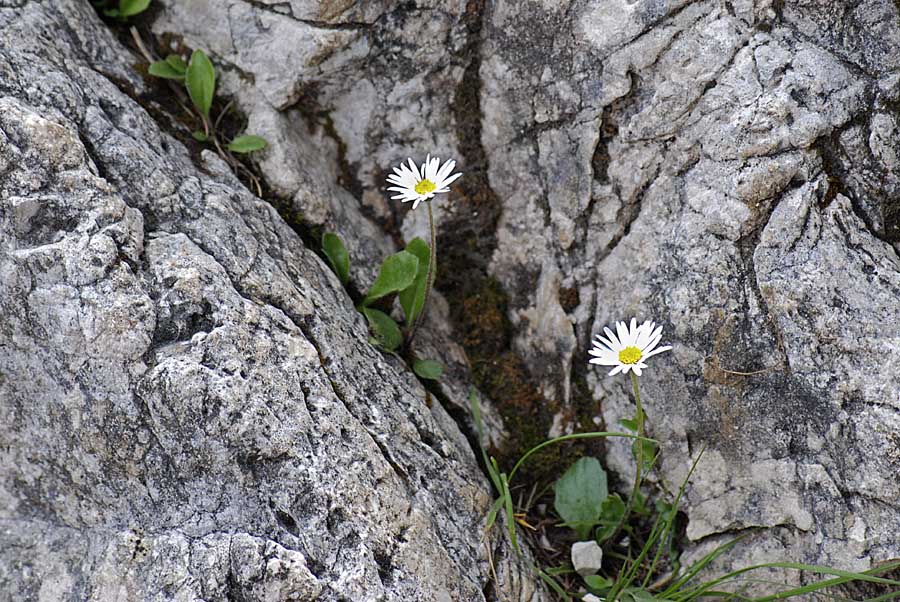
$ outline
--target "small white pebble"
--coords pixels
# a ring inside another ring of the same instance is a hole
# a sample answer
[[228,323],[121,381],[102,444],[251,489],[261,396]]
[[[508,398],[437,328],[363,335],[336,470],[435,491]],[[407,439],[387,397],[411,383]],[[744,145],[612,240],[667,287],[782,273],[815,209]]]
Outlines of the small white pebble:
[[584,576],[595,575],[601,567],[603,555],[602,550],[595,540],[591,540],[573,543],[571,550],[571,558],[573,566],[578,574]]

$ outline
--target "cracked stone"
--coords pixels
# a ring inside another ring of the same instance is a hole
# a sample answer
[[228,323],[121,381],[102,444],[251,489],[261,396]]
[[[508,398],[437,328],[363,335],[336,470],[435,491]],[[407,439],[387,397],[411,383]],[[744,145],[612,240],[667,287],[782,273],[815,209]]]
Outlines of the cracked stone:
[[[0,541],[0,584],[9,600],[228,599],[255,600],[485,600],[487,596],[537,602],[546,599],[525,558],[516,557],[500,528],[485,537],[482,524],[493,500],[489,485],[459,424],[429,395],[405,364],[371,347],[365,323],[331,271],[269,204],[251,194],[216,155],[206,150],[197,160],[121,88],[140,96],[147,90],[131,66],[139,60],[120,44],[87,2],[69,0],[0,8],[0,169]],[[308,197],[318,194],[310,181],[298,185]]]
[[[152,29],[208,51],[222,72],[221,88],[271,146],[257,159],[266,181],[307,223],[339,232],[348,242],[356,282],[370,282],[380,259],[422,228],[422,216],[371,199],[383,194],[383,173],[406,156],[466,154],[460,168],[482,173],[494,215],[487,272],[507,293],[511,344],[541,391],[562,405],[547,433],[616,422],[634,412],[627,383],[583,368],[591,336],[606,324],[635,315],[662,323],[673,352],[660,356],[642,380],[650,433],[662,443],[657,478],[674,491],[704,445],[708,454],[683,500],[694,559],[737,534],[760,527],[711,569],[785,559],[860,571],[900,556],[896,476],[900,462],[897,362],[900,284],[896,112],[900,10],[893,0],[790,2],[755,1],[416,2],[181,2],[162,0]],[[435,540],[400,543],[401,525],[427,538],[427,512],[404,514],[411,504],[473,503],[474,509],[444,508],[439,516],[472,517],[488,499],[486,486],[465,487],[473,473],[464,439],[438,404],[419,408],[422,390],[399,365],[365,348],[365,327],[330,274],[268,207],[250,197],[209,158],[204,172],[190,168],[190,157],[119,90],[147,91],[120,47],[80,2],[24,3],[0,10],[5,119],[0,138],[5,238],[17,246],[2,256],[4,318],[18,372],[4,371],[5,399],[42,399],[41,411],[4,416],[3,424],[45,420],[24,430],[63,461],[29,464],[13,444],[18,493],[0,487],[1,506],[33,521],[9,537],[28,543],[45,522],[56,525],[31,555],[43,559],[39,581],[50,599],[84,581],[67,559],[87,557],[114,567],[122,555],[102,529],[134,519],[130,498],[156,503],[152,519],[186,531],[191,550],[211,549],[206,592],[225,592],[229,570],[213,534],[229,528],[298,551],[328,597],[366,591],[416,598],[409,584],[431,564],[474,576],[459,591],[478,596],[486,573],[471,545],[440,547],[437,541],[471,541],[472,518],[437,522]],[[401,493],[362,508],[353,499],[291,495],[314,481],[340,478],[331,464],[302,470],[316,450],[335,443],[365,487]],[[39,434],[82,424],[87,408],[104,417],[103,432],[88,431],[68,449]],[[451,350],[453,381],[441,389],[460,415],[465,412],[465,356],[458,346]],[[435,352],[456,344],[443,307],[436,312],[421,345]],[[609,442],[605,460],[626,486],[634,468],[627,443]],[[533,582],[519,580],[519,565],[500,552],[503,583],[528,600]],[[436,217],[443,236],[462,222],[451,197]],[[276,513],[259,494],[248,502],[238,484],[271,487]],[[387,507],[394,531],[371,534],[371,516]],[[204,475],[211,465],[231,488],[213,496]],[[193,422],[168,411],[176,397],[204,417]],[[288,539],[309,526],[324,535],[320,546]],[[225,465],[214,460],[235,447],[253,452]],[[576,306],[563,308],[559,288],[578,291]],[[457,463],[439,485],[434,462]],[[774,570],[765,578],[796,582],[796,574]],[[167,550],[183,545],[169,526]],[[174,503],[201,493],[196,508]],[[287,402],[298,389],[305,395],[296,408]],[[23,57],[48,57],[41,70]],[[101,487],[90,496],[71,482]],[[478,99],[455,112],[457,98]],[[309,442],[293,435],[317,427]],[[80,43],[60,43],[59,29]]]

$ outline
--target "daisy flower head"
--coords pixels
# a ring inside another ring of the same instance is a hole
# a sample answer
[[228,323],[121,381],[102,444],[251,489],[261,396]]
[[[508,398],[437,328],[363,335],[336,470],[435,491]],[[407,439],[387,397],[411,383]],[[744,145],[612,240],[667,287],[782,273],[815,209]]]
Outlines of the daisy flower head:
[[640,376],[642,372],[647,366],[645,361],[652,356],[671,349],[671,346],[658,347],[661,337],[662,326],[657,326],[653,321],[646,321],[638,325],[636,319],[632,318],[629,325],[620,321],[616,322],[616,331],[615,335],[608,327],[604,328],[605,337],[601,335],[596,335],[593,342],[594,346],[588,353],[593,356],[589,363],[613,367],[609,374],[610,376],[620,373],[628,373],[630,369],[635,375]]
[[410,157],[406,163],[394,168],[394,173],[387,177],[387,182],[393,185],[387,190],[399,193],[390,198],[404,202],[413,201],[413,210],[417,207],[420,202],[429,200],[437,194],[450,192],[448,186],[462,175],[462,173],[451,174],[456,164],[455,160],[448,160],[441,166],[439,157],[432,158],[429,154],[420,169]]

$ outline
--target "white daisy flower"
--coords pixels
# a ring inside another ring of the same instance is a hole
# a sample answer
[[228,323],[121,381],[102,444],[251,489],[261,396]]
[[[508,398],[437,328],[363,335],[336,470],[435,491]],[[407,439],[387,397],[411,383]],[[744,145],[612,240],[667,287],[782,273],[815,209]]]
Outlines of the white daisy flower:
[[394,173],[388,176],[387,182],[394,185],[387,190],[399,193],[391,199],[399,199],[403,202],[413,201],[413,210],[417,207],[420,202],[430,200],[436,194],[449,192],[448,186],[462,175],[462,172],[450,175],[457,163],[453,160],[448,160],[441,167],[439,158],[431,158],[429,154],[420,169],[412,159],[408,158],[408,165],[404,163],[394,169]]
[[631,369],[638,377],[647,366],[645,362],[649,357],[671,349],[671,346],[657,347],[661,338],[662,325],[657,327],[653,321],[646,321],[638,327],[636,319],[632,318],[629,326],[624,322],[616,322],[616,335],[607,327],[603,328],[606,336],[596,335],[594,341],[594,347],[588,353],[594,357],[589,363],[615,367],[609,373],[610,377],[620,372],[627,373]]

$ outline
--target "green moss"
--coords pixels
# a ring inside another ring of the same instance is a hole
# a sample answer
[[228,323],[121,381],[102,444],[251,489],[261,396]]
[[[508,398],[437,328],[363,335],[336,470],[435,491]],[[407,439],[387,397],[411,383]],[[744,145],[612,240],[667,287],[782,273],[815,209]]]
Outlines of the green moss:
[[[451,319],[469,358],[475,383],[494,403],[504,420],[509,437],[504,448],[490,450],[504,469],[509,469],[523,453],[547,440],[555,415],[563,409],[558,401],[546,399],[535,384],[523,358],[511,349],[512,328],[508,318],[508,299],[499,282],[463,262],[464,253],[449,253],[459,263],[452,263],[444,270],[448,275],[444,282],[443,292],[450,297]],[[553,480],[578,458],[596,449],[596,444],[589,442],[567,443],[549,447],[533,457],[517,476],[518,484],[546,483]],[[580,423],[587,430],[593,430],[588,413]],[[585,394],[583,406],[592,405],[590,394]],[[587,391],[586,383],[580,390]]]

